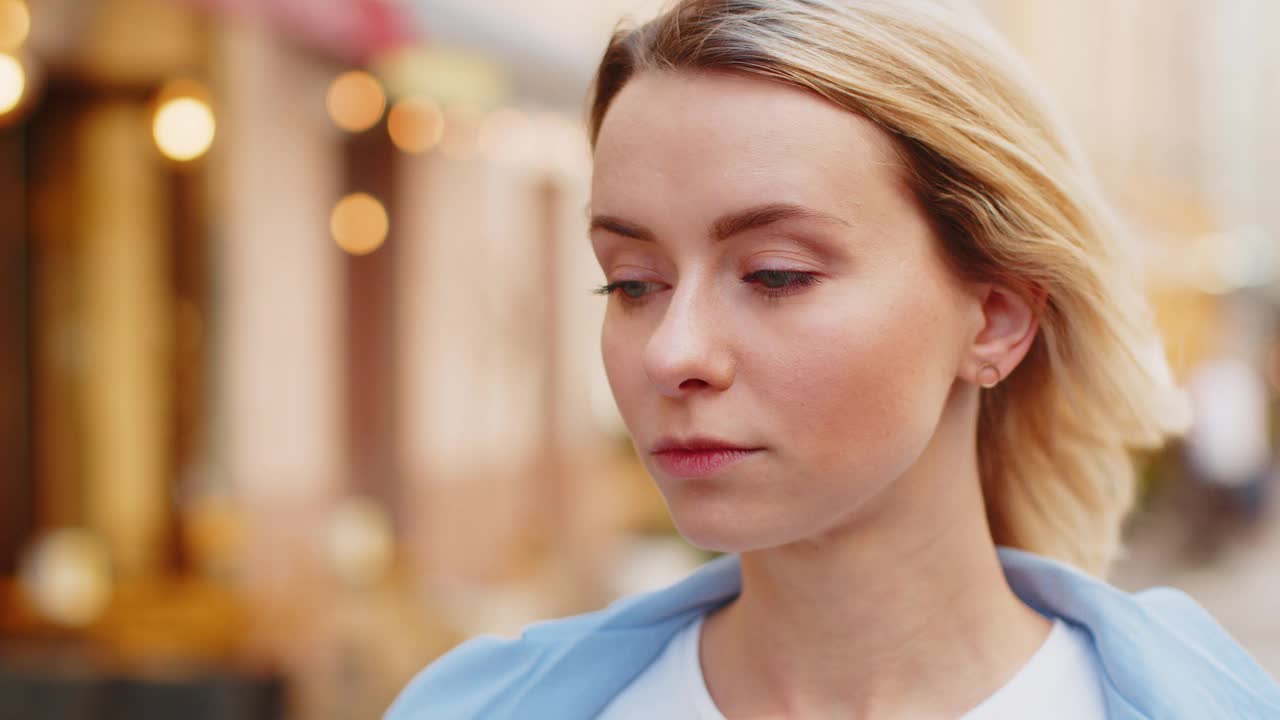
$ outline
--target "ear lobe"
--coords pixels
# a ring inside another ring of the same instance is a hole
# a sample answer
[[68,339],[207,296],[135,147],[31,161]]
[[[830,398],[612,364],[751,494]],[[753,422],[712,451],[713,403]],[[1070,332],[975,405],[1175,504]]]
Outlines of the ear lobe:
[[989,285],[981,304],[983,324],[973,341],[966,374],[969,381],[987,387],[992,386],[991,375],[993,368],[998,380],[1008,377],[1028,353],[1039,330],[1039,317],[1047,299],[1042,291],[1029,299],[1002,285]]

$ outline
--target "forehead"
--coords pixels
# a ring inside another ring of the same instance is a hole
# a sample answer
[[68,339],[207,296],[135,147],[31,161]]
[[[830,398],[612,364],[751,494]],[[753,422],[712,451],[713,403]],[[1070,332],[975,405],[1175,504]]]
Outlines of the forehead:
[[900,197],[904,189],[899,161],[888,136],[868,120],[803,89],[746,75],[663,71],[643,73],[632,79],[614,100],[601,126],[594,158],[593,209],[603,211],[645,210],[646,200],[659,202],[668,214],[680,206],[789,200],[822,204],[834,211],[876,200],[878,195]]

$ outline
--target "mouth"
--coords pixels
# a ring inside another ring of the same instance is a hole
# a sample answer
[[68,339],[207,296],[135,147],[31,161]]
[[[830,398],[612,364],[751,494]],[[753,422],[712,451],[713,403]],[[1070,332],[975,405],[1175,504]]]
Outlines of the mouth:
[[714,438],[704,437],[693,437],[684,439],[664,438],[655,445],[652,454],[658,466],[665,473],[678,478],[693,479],[710,477],[764,450],[760,447],[747,447]]

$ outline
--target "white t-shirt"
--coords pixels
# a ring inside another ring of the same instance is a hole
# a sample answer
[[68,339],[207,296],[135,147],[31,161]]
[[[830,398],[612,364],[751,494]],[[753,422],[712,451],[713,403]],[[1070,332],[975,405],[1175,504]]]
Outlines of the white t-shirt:
[[[1105,720],[1107,716],[1096,656],[1088,635],[1083,631],[1056,619],[1050,634],[1042,646],[1010,681],[959,720],[1022,720],[1033,717],[1039,720]],[[703,616],[699,618],[675,635],[658,658],[626,687],[603,711],[597,720],[727,720],[714,704],[705,684],[699,658],[700,639]]]

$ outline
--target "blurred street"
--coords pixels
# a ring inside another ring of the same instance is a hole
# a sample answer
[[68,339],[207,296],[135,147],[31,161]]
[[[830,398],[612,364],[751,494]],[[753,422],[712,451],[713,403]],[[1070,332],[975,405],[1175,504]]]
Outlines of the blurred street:
[[1204,506],[1204,494],[1184,487],[1161,499],[1136,519],[1130,529],[1126,554],[1115,566],[1109,580],[1123,589],[1134,591],[1158,585],[1169,585],[1185,591],[1201,604],[1275,676],[1280,678],[1280,506],[1275,491],[1280,488],[1280,473],[1270,479],[1271,496],[1255,518],[1242,526],[1236,522],[1217,522],[1193,512],[1187,505],[1198,503]]

